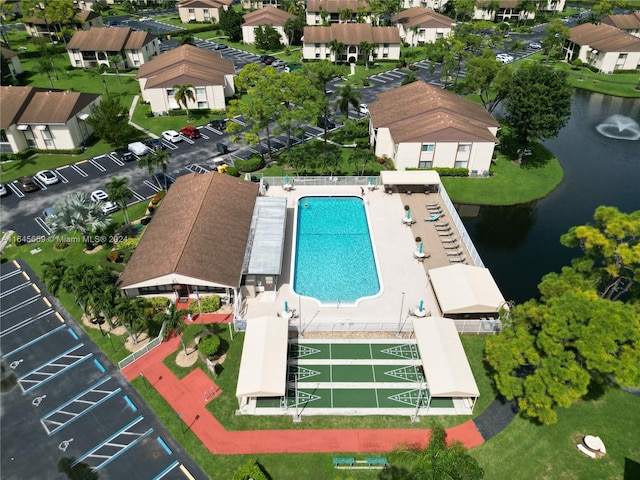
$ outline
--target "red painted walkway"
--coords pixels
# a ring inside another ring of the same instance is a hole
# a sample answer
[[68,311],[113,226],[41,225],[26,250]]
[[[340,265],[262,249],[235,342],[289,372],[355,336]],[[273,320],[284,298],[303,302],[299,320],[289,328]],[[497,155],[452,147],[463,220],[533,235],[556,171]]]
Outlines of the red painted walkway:
[[[336,430],[283,430],[227,431],[206,408],[205,395],[209,401],[220,393],[214,382],[200,369],[195,370],[179,381],[163,363],[163,359],[181,348],[179,338],[173,337],[125,368],[123,373],[129,381],[143,374],[147,382],[157,390],[212,453],[221,454],[243,454],[341,452],[390,452],[402,444],[411,444],[423,448],[428,443],[430,429],[370,429]],[[468,448],[476,447],[484,442],[473,421],[469,420],[461,425],[447,429],[447,439],[460,441]],[[230,321],[228,315],[205,314],[204,323],[225,323]],[[215,392],[214,397],[208,397]],[[194,323],[201,320],[197,318]]]

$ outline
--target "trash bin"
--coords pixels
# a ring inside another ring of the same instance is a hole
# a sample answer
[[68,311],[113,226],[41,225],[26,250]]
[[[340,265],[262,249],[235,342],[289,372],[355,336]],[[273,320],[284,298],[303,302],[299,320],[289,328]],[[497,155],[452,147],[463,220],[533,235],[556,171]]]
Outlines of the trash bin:
[[223,154],[227,154],[228,152],[228,148],[225,144],[221,143],[217,143],[216,146],[219,153]]

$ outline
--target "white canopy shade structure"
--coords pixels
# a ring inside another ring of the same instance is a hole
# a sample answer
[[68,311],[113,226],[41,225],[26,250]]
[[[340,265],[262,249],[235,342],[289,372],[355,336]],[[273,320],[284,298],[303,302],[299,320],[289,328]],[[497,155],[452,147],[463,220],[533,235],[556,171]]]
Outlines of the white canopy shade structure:
[[457,264],[428,270],[428,274],[438,302],[443,315],[452,314],[462,314],[479,313],[486,314],[499,312],[500,308],[506,305],[505,300],[489,270],[485,268],[462,264]]
[[440,185],[441,181],[438,173],[434,170],[418,170],[388,171],[384,170],[380,173],[381,181],[384,185]]
[[240,402],[248,397],[275,397],[285,395],[286,386],[288,331],[288,322],[280,318],[264,317],[248,320],[247,325],[238,379],[236,394]]
[[429,399],[436,397],[469,398],[474,402],[479,396],[479,391],[469,364],[457,330],[453,320],[439,317],[430,317],[423,319],[416,319],[412,322],[429,390]]

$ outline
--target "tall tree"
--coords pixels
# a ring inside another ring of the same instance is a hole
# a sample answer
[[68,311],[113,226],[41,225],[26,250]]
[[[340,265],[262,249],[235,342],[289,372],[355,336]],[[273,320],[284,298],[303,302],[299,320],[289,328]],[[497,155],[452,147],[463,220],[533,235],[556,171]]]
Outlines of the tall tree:
[[126,142],[132,138],[133,131],[133,127],[129,124],[128,109],[122,105],[117,97],[106,97],[94,108],[86,122],[93,128],[96,135],[114,147]]
[[349,106],[353,106],[358,112],[360,108],[360,102],[361,96],[360,92],[354,89],[350,84],[347,84],[338,91],[337,95],[338,97],[335,104],[335,109],[339,111],[348,119]]
[[636,211],[629,214],[621,212],[616,208],[601,206],[596,209],[593,223],[572,228],[561,237],[561,244],[571,248],[580,248],[584,253],[584,257],[576,260],[572,264],[575,270],[584,275],[595,287],[602,298],[616,301],[632,292],[634,298],[640,298],[640,211]]
[[305,66],[305,74],[322,94],[322,98],[320,100],[320,106],[322,113],[324,129],[324,149],[325,153],[328,152],[327,141],[327,122],[329,114],[329,102],[325,94],[327,90],[327,86],[330,81],[339,76],[340,72],[339,68],[328,62],[317,62]]
[[53,205],[54,211],[54,215],[53,219],[49,221],[48,225],[53,234],[59,234],[75,232],[83,236],[83,240],[88,250],[93,248],[95,241],[94,236],[106,227],[111,223],[111,218],[102,211],[102,202],[93,202],[85,192],[77,192],[60,198]]
[[43,269],[42,278],[49,291],[55,296],[58,292],[64,281],[64,276],[68,266],[63,258],[56,258],[50,261],[43,262]]
[[365,41],[361,41],[359,45],[359,51],[362,56],[365,63],[365,67],[368,71],[369,67],[369,63],[372,55],[374,53],[377,46],[376,44]]
[[120,206],[123,212],[124,221],[126,225],[130,224],[127,208],[127,199],[133,196],[133,192],[128,185],[129,179],[125,177],[118,178],[114,177],[106,183],[106,188],[109,198]]
[[466,87],[470,90],[478,94],[482,103],[489,112],[493,111],[499,102],[503,100],[509,92],[510,83],[513,72],[512,65],[507,65],[501,66],[495,58],[493,50],[484,50],[482,57],[474,57],[469,60],[466,65],[467,72],[465,76]]
[[328,47],[330,52],[334,55],[334,66],[339,61],[344,53],[345,45],[338,40],[334,38],[327,43],[327,47]]
[[229,38],[233,42],[239,42],[242,38],[242,29],[241,27],[244,22],[243,14],[232,7],[227,10],[221,9],[220,16],[219,26]]
[[567,80],[566,72],[549,68],[537,63],[527,63],[514,72],[504,107],[506,112],[506,122],[519,146],[519,152],[518,161],[522,161],[525,150],[529,148],[532,142],[556,137],[561,128],[565,126],[570,115],[573,91]]
[[174,98],[179,105],[183,105],[186,111],[187,117],[187,121],[190,121],[189,106],[188,108],[189,101],[194,102],[195,100],[194,86],[191,84],[181,85],[177,85],[177,84],[172,87],[175,91]]
[[147,304],[146,300],[140,297],[132,298],[123,297],[123,299],[117,306],[115,310],[117,317],[118,324],[123,326],[127,331],[134,345],[137,345],[138,341],[138,335],[139,331],[144,325],[148,323],[148,319]]
[[156,169],[160,168],[164,175],[165,184],[163,186],[161,183],[156,175],[156,181],[160,187],[166,191],[168,188],[166,181],[166,175],[171,158],[169,153],[161,149],[157,149],[150,153],[149,153],[138,160],[138,167],[147,169],[150,175],[153,175]]
[[186,327],[184,319],[188,312],[185,310],[178,310],[173,302],[172,302],[166,311],[158,313],[154,316],[154,320],[159,323],[165,323],[166,332],[172,331],[179,336],[185,356],[187,355],[186,345],[184,341],[183,334]]
[[551,56],[559,54],[570,35],[570,29],[564,25],[560,19],[554,19],[546,26],[545,35],[542,41],[542,47],[543,51],[546,56],[546,60],[545,63],[548,64]]
[[459,442],[448,443],[446,432],[442,426],[436,425],[431,430],[429,445],[424,450],[402,450],[394,453],[411,464],[409,475],[405,478],[413,480],[481,480],[484,476],[484,472],[475,458],[468,454],[464,446]]
[[46,75],[49,81],[50,86],[53,90],[54,86],[52,80],[51,73],[55,70],[51,62],[46,58],[39,58],[38,61],[38,68],[37,66],[38,73]]
[[119,73],[119,67],[123,62],[123,58],[121,54],[119,53],[115,53],[117,54],[110,55],[108,58],[109,62],[113,67],[115,69],[119,84],[122,84],[121,79]]
[[276,50],[282,47],[281,38],[280,34],[272,25],[263,25],[255,29],[255,45],[257,49],[268,51]]
[[306,24],[305,18],[303,13],[303,15],[297,15],[293,18],[288,19],[284,26],[284,31],[287,36],[290,45],[301,45],[302,43],[303,31]]

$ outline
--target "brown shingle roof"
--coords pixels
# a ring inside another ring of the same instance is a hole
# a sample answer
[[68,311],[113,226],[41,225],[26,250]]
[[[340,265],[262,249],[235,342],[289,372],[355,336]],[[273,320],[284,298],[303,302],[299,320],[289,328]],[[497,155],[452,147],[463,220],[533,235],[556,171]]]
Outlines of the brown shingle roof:
[[23,124],[64,124],[77,113],[101,96],[100,94],[60,91],[39,91],[34,93],[28,105],[19,119],[18,123]]
[[147,32],[139,31],[135,31],[130,28],[108,27],[94,27],[87,31],[79,31],[74,34],[67,45],[67,49],[77,49],[81,51],[121,51],[124,49],[138,49],[154,40],[157,37]]
[[345,23],[341,24],[333,24],[329,26],[313,27],[304,27],[304,43],[329,43],[333,38],[346,45],[357,45],[364,41],[371,43],[401,43],[399,31],[396,27],[375,27],[370,24]]
[[608,15],[602,18],[601,23],[613,26],[621,30],[633,30],[640,29],[640,11],[637,11],[629,14],[613,15]]
[[[190,45],[184,45],[157,56],[140,67],[135,79],[148,78],[145,88],[164,87],[169,87],[177,83],[185,84],[190,83],[196,86],[213,85],[219,85],[224,84],[224,75],[234,75],[235,69],[233,62],[222,58],[220,54]],[[188,78],[192,79],[186,83],[182,82]]]
[[[96,18],[101,16],[95,12],[87,10],[82,10],[84,11],[79,11],[75,14],[73,19],[74,23],[83,23],[91,19]],[[40,25],[48,25],[44,18],[34,17],[32,16],[27,18],[23,22],[27,24]],[[58,24],[61,22],[48,22],[50,24]]]
[[588,45],[594,49],[605,52],[636,52],[640,51],[640,39],[609,25],[600,24],[596,25],[590,23],[586,23],[570,29],[570,36],[569,40],[580,46]]
[[295,16],[289,13],[274,7],[266,7],[244,15],[244,22],[243,26],[260,26],[264,25],[283,26],[290,19],[295,18]]
[[392,21],[403,24],[405,28],[409,28],[417,26],[425,28],[450,28],[455,24],[454,20],[446,16],[422,7],[414,7],[401,12],[392,17]]
[[75,18],[82,22],[86,22],[93,19],[100,17],[101,15],[93,11],[89,10],[84,10],[75,14]]
[[500,124],[480,105],[447,91],[422,82],[413,83],[379,94],[379,100],[369,105],[373,128],[388,127],[395,143],[425,141],[498,141],[487,127],[496,127]]
[[119,286],[123,288],[166,275],[177,274],[221,285],[236,287],[240,284],[243,263],[255,203],[259,188],[257,184],[224,174],[212,172],[207,174],[189,174],[178,178],[172,186],[119,279]]
[[10,86],[2,86],[0,89],[0,129],[6,129],[15,124],[27,105],[29,100],[35,89],[32,87]]
[[232,0],[185,0],[177,5],[178,8],[206,8],[221,9],[232,4]]
[[357,12],[359,8],[364,8],[366,12],[370,11],[370,6],[367,1],[355,0],[307,0],[307,12],[311,12],[313,13],[322,11],[332,13],[338,13],[344,10],[349,9],[354,12]]
[[18,54],[18,53],[12,50],[2,47],[0,49],[0,55],[3,57],[9,59],[19,55]]

